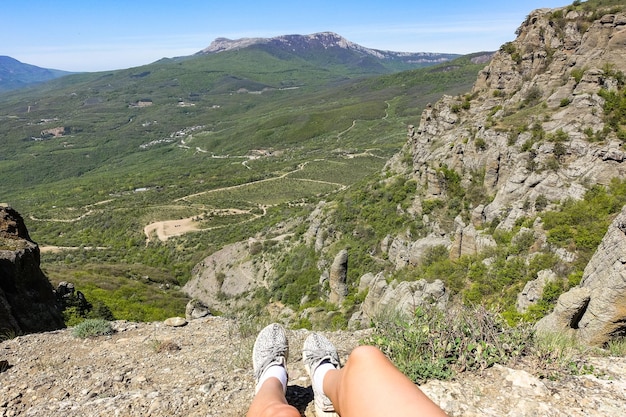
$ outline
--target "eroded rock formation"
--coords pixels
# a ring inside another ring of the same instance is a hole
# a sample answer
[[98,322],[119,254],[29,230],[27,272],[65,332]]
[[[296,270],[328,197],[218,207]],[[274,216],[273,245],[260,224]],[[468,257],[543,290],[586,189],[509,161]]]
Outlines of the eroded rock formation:
[[64,326],[62,317],[56,301],[55,293],[52,286],[40,268],[40,256],[38,244],[31,241],[22,217],[14,209],[7,207],[0,207],[0,331],[12,334],[28,333],[58,329]]

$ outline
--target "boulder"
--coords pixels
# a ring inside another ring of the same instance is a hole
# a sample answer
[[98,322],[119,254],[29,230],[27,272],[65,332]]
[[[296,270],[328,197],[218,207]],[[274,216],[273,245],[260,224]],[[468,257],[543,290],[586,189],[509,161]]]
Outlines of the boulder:
[[186,308],[186,320],[189,321],[206,317],[211,315],[210,309],[201,301],[196,299],[192,299],[187,303]]
[[187,320],[181,317],[172,317],[165,320],[164,323],[166,326],[175,327],[182,327],[188,324]]

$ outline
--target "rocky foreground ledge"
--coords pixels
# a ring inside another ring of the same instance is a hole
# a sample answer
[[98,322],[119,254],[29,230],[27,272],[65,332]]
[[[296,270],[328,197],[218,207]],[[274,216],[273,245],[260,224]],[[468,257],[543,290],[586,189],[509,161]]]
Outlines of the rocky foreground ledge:
[[[209,317],[190,322],[185,327],[170,327],[161,322],[149,323],[113,322],[116,334],[90,339],[77,339],[70,329],[20,336],[0,343],[0,360],[9,363],[0,371],[0,416],[244,416],[252,397],[254,386],[250,358],[256,332],[252,327],[226,318]],[[462,374],[456,381],[431,381],[421,388],[452,416],[623,416],[626,409],[626,358],[598,357],[588,359],[594,370],[590,375],[564,377],[554,381],[533,376],[532,371],[495,366],[479,374]],[[314,416],[310,383],[301,360],[301,347],[308,330],[287,331],[290,343],[288,400],[299,408],[304,416]],[[337,346],[342,359],[368,335],[368,330],[354,332],[335,332],[325,333]]]

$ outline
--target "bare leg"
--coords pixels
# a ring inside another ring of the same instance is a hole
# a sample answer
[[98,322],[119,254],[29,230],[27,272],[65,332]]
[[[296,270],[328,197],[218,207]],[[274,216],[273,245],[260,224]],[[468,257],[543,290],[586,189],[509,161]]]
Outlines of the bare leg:
[[342,417],[394,416],[399,417],[417,416],[424,417],[446,417],[446,413],[434,403],[411,381],[392,364],[380,350],[371,346],[361,346],[354,349],[343,368],[329,371],[323,379],[323,391],[331,400],[337,413]]
[[285,395],[287,380],[286,365],[288,353],[288,342],[284,328],[276,322],[265,327],[258,335],[253,348],[253,367],[256,383],[256,394],[247,413],[247,417],[300,417],[299,411],[287,403]]
[[276,378],[268,378],[261,386],[254,398],[247,413],[247,417],[300,417],[299,411],[294,407],[287,403],[281,382]]

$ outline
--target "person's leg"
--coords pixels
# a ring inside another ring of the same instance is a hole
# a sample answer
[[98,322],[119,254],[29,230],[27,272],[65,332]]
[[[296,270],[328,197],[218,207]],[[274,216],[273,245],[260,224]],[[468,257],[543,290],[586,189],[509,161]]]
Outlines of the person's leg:
[[264,328],[258,335],[253,348],[253,366],[256,384],[256,393],[248,411],[247,417],[298,417],[301,415],[296,408],[289,405],[285,396],[287,379],[286,363],[288,355],[288,343],[284,329],[279,325],[274,323]]
[[446,417],[445,412],[434,403],[410,380],[393,365],[380,350],[372,346],[360,346],[353,350],[343,368],[327,372],[323,380],[323,391],[331,400],[337,412],[342,417],[360,417],[392,415],[400,417],[405,416]]
[[287,403],[283,389],[282,384],[278,378],[268,378],[261,386],[257,392],[248,410],[247,417],[300,417],[299,411],[294,407]]

